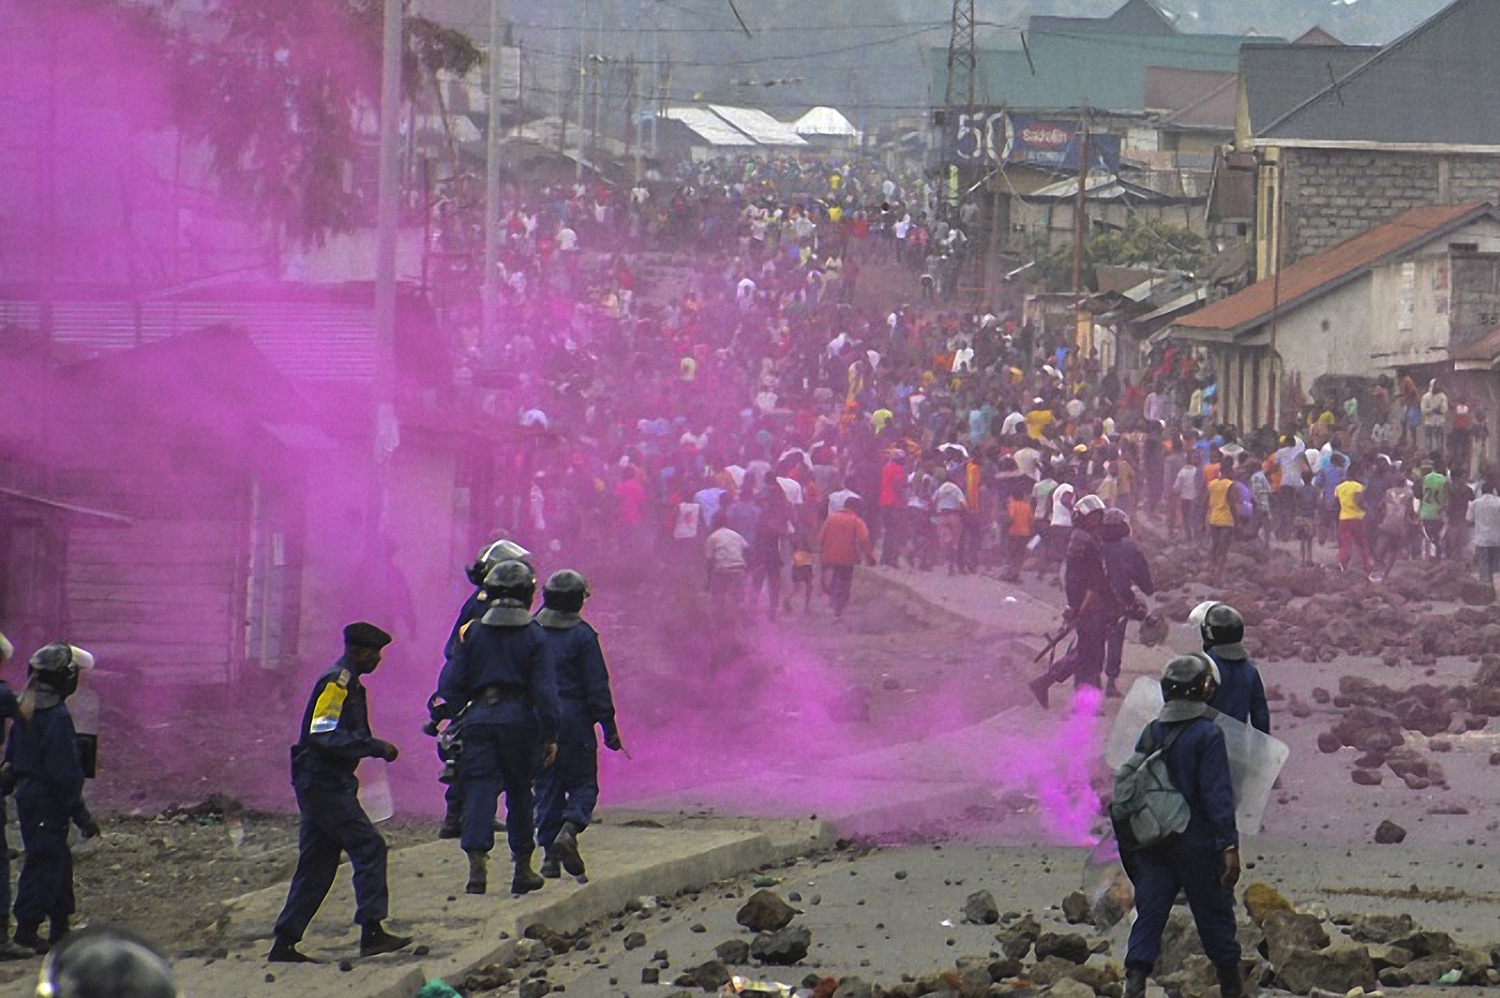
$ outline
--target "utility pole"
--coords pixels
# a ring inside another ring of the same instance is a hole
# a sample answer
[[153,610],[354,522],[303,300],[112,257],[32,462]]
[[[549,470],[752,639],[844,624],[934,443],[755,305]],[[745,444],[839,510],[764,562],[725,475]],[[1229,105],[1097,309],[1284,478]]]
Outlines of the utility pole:
[[[944,100],[944,127],[943,186],[950,191],[956,183],[956,147],[959,136],[957,113],[961,106],[966,113],[974,112],[977,64],[977,46],[975,34],[976,10],[975,0],[953,0],[950,21],[950,37],[947,55],[947,73]],[[984,166],[984,145],[982,139],[975,145],[980,168]]]
[[576,179],[581,180],[584,172],[583,159],[585,154],[584,149],[584,124],[586,116],[586,101],[588,74],[587,69],[587,55],[582,33],[580,34],[578,81],[578,150],[575,158],[576,166]]
[[1081,122],[1080,155],[1077,192],[1075,201],[1073,258],[1072,267],[1072,292],[1075,297],[1082,293],[1082,265],[1085,239],[1087,235],[1087,212],[1086,189],[1091,149],[1090,123],[1086,116]]
[[639,125],[637,119],[637,81],[638,69],[635,54],[632,50],[627,59],[627,83],[625,107],[626,124],[625,139],[627,156],[633,158],[633,178],[639,180],[642,174],[641,144],[638,140]]
[[486,175],[484,274],[482,285],[483,342],[486,347],[494,347],[498,338],[497,320],[499,291],[498,265],[501,238],[502,104],[502,77],[501,70],[503,39],[503,0],[490,0],[489,75]]
[[380,116],[377,239],[375,259],[375,354],[376,377],[375,460],[381,469],[380,510],[377,519],[370,524],[372,541],[387,518],[389,463],[399,442],[395,411],[395,388],[396,250],[401,196],[399,180],[401,90],[403,9],[401,0],[384,0],[382,48],[382,82]]

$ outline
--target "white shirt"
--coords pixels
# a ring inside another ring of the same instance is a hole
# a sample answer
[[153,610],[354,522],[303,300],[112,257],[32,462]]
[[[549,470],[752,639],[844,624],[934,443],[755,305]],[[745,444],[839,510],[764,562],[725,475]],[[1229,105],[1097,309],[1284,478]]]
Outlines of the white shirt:
[[848,499],[853,498],[861,498],[858,494],[846,488],[842,488],[834,492],[829,495],[829,514],[842,511]]
[[[1023,413],[1019,412],[1013,412],[1006,417],[1003,422],[1001,428],[1001,436],[1012,436],[1024,422],[1025,417]],[[1019,452],[1018,454],[1018,465],[1019,463]]]
[[1073,524],[1071,507],[1063,502],[1064,497],[1071,497],[1076,493],[1072,484],[1062,483],[1052,492],[1051,515],[1050,521],[1052,525],[1071,527]]
[[938,512],[944,512],[963,509],[967,505],[962,488],[952,481],[946,481],[936,489],[933,497],[934,507]]
[[1020,472],[1029,478],[1036,479],[1040,468],[1040,453],[1035,448],[1020,448],[1014,453],[1013,457]]
[[705,544],[705,554],[715,570],[725,570],[744,569],[746,565],[745,553],[749,545],[743,536],[727,527],[722,527],[710,534]]
[[1466,519],[1474,525],[1473,542],[1476,547],[1500,547],[1500,497],[1489,492],[1478,497],[1469,503]]

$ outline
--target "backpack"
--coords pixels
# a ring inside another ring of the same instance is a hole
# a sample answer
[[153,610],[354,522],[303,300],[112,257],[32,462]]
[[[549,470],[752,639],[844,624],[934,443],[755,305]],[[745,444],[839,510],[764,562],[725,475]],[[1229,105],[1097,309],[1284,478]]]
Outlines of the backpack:
[[1119,768],[1114,775],[1113,796],[1109,811],[1121,847],[1127,849],[1144,849],[1160,845],[1187,828],[1191,816],[1187,800],[1173,783],[1166,764],[1166,755],[1187,725],[1179,723],[1158,748],[1151,745],[1154,740],[1151,727],[1147,727],[1140,746]]

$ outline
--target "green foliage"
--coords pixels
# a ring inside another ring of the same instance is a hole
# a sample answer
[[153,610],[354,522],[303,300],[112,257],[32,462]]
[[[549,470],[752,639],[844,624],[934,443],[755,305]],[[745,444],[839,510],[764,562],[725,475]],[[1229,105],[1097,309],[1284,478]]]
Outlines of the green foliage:
[[[207,144],[226,193],[242,201],[273,227],[278,238],[300,243],[320,243],[330,234],[347,231],[358,223],[360,207],[375,191],[360,189],[358,165],[371,145],[359,125],[377,118],[380,98],[381,27],[383,0],[218,0],[208,12],[214,31],[180,35],[175,41],[178,122],[188,136]],[[466,35],[422,18],[405,18],[404,89],[410,100],[443,69],[462,75],[482,61],[482,54]]]
[[[1210,254],[1206,238],[1186,228],[1159,219],[1133,219],[1125,229],[1093,233],[1085,243],[1083,255],[1083,281],[1086,287],[1096,287],[1095,268],[1099,266],[1138,266],[1192,272],[1202,267]],[[1039,243],[1032,246],[1039,272],[1049,290],[1065,290],[1071,287],[1073,249],[1071,243],[1054,249]]]

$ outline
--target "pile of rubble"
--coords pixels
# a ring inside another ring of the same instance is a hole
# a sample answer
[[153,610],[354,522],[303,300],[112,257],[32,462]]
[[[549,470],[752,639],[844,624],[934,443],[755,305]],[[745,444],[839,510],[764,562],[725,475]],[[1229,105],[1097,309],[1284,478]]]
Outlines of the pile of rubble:
[[[1251,884],[1245,892],[1245,911],[1239,925],[1243,974],[1251,987],[1273,988],[1299,995],[1340,995],[1416,985],[1455,984],[1487,986],[1500,984],[1500,949],[1460,944],[1447,933],[1420,929],[1410,915],[1332,915],[1320,904],[1296,907],[1268,884]],[[880,985],[850,975],[827,987],[828,979],[810,973],[803,985],[835,998],[999,998],[1039,993],[1057,998],[1122,998],[1124,967],[1108,958],[1111,942],[1102,936],[1044,931],[1034,916],[1011,913],[997,919],[996,947],[987,954],[959,957],[952,968],[903,977],[900,982]],[[1153,981],[1174,998],[1218,998],[1217,977],[1201,947],[1190,915],[1179,909],[1169,919]],[[967,921],[988,922],[994,908],[984,891],[966,904]],[[1076,893],[1062,905],[1069,922],[1088,925],[1087,899]]]

